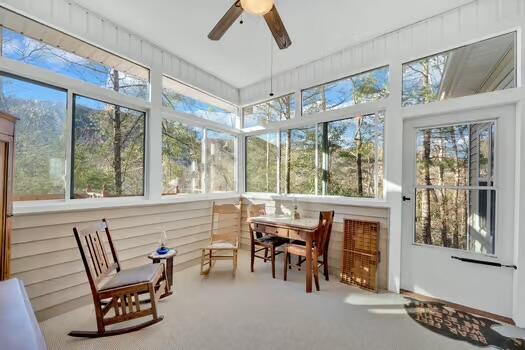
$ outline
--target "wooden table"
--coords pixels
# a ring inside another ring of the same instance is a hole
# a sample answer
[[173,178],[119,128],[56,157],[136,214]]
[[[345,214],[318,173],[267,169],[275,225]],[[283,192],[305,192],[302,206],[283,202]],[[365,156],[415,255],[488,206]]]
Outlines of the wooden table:
[[268,215],[249,218],[248,221],[251,232],[260,232],[264,234],[272,235],[297,240],[304,241],[306,244],[306,293],[312,293],[312,251],[313,241],[315,241],[319,223],[319,219],[308,218],[294,219],[288,216]]
[[166,261],[166,271],[167,279],[169,287],[169,292],[171,295],[173,284],[173,258],[177,255],[177,251],[175,249],[171,249],[165,254],[161,254],[163,255],[158,254],[156,251],[151,253],[148,257],[148,258],[152,260],[154,264],[156,263],[160,263],[162,259]]

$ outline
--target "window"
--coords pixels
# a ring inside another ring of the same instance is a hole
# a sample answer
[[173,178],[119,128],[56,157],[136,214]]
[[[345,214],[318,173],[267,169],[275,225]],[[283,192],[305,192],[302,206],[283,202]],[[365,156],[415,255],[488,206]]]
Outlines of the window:
[[186,126],[178,122],[164,119],[162,123],[162,145],[163,185],[163,194],[196,193],[203,193],[202,187],[203,173],[202,153],[203,137],[204,130],[201,128]]
[[278,133],[269,133],[250,136],[246,137],[246,191],[251,192],[276,192],[287,194],[301,194],[324,195],[383,199],[383,171],[384,117],[383,111],[373,114],[356,116],[340,120],[325,122],[309,127],[282,130]]
[[382,198],[383,147],[384,122],[382,113],[363,116],[359,115],[351,118],[319,124],[321,171],[321,194],[351,197],[374,198]]
[[221,124],[233,128],[236,126],[237,112],[237,107],[177,81],[168,77],[164,76],[163,81],[162,95],[163,106],[171,109],[175,111],[189,114]]
[[120,106],[99,101],[80,96],[74,96],[73,126],[73,144],[72,153],[73,165],[71,198],[87,198],[133,196],[142,196],[144,192],[144,162],[145,140],[145,113]]
[[246,137],[246,190],[249,192],[277,192],[277,175],[279,150],[278,143],[278,133],[269,133],[265,134]]
[[235,168],[236,164],[235,159],[236,149],[235,145],[236,139],[234,136],[224,133],[211,130],[207,130],[206,139],[206,175],[209,192],[221,192],[236,191],[235,175]]
[[6,75],[0,75],[0,110],[20,118],[16,124],[15,151],[16,155],[15,162],[14,201],[57,199],[65,199],[65,166],[66,150],[64,138],[65,134],[67,95],[66,91]]
[[416,162],[417,174],[416,197],[416,221],[415,242],[425,244],[467,250],[478,253],[494,254],[495,244],[495,217],[496,193],[494,176],[495,121],[447,126],[418,130],[417,135],[417,147]]
[[303,90],[302,94],[303,114],[308,114],[338,109],[361,103],[365,103],[378,100],[388,95],[388,87],[389,67],[383,67],[325,84]]
[[287,120],[293,118],[295,114],[296,105],[295,100],[295,94],[290,94],[264,102],[243,108],[244,128],[267,125],[268,123],[281,120]]
[[289,194],[293,193],[300,194],[316,194],[316,127],[308,127],[306,128],[289,129],[281,132],[280,149],[280,177],[281,193]]
[[515,56],[516,38],[516,33],[510,33],[497,37],[403,64],[403,79],[402,102],[403,106],[422,104],[441,100],[516,87],[516,60]]
[[6,22],[1,29],[2,37],[2,56],[10,59],[29,64],[45,69],[104,88],[110,89],[128,95],[148,99],[149,70],[143,67],[75,38],[56,30],[4,9],[0,9]]

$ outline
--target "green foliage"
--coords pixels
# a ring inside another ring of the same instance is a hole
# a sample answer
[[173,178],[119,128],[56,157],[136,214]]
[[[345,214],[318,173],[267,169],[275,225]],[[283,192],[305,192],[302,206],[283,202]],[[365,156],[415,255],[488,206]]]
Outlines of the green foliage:
[[[109,197],[116,196],[139,196],[144,194],[144,137],[145,117],[144,113],[109,104],[101,103],[95,108],[88,106],[88,99],[76,97],[76,101],[74,120],[74,171],[73,175],[74,187],[74,198],[81,198],[99,196]],[[120,133],[120,143],[116,140]]]
[[48,199],[63,198],[65,190],[64,176],[65,154],[64,134],[65,118],[65,95],[63,104],[55,103],[42,100],[29,100],[3,96],[0,100],[0,110],[11,114],[19,118],[16,125],[15,164],[15,179],[14,186],[15,200]]

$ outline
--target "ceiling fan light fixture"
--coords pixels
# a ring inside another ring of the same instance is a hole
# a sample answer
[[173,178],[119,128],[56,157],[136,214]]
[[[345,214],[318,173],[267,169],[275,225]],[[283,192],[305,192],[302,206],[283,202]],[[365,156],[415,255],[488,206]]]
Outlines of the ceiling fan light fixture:
[[241,7],[247,12],[251,14],[256,15],[262,16],[269,12],[272,8],[274,4],[274,0],[241,0]]

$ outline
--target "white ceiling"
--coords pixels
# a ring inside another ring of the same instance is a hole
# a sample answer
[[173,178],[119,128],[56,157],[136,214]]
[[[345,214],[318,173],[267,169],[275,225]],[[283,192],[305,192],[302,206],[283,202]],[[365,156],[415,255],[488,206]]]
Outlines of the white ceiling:
[[[239,88],[267,78],[270,72],[270,51],[271,35],[263,18],[244,14],[244,24],[234,24],[219,42],[208,40],[207,34],[235,0],[74,0],[79,4],[209,72]],[[274,44],[274,73],[285,71],[330,54],[357,43],[472,1],[468,0],[274,0],[292,41],[292,47],[281,51]]]

